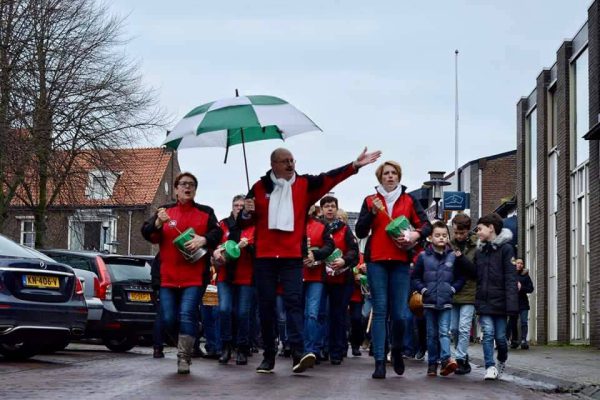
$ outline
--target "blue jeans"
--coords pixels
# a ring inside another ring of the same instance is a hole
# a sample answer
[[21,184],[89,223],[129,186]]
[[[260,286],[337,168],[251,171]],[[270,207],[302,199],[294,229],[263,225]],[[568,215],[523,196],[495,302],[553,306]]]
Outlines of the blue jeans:
[[219,311],[217,306],[207,306],[201,305],[201,313],[203,325],[204,336],[206,340],[205,349],[208,352],[220,353],[222,347],[220,337]]
[[450,348],[450,333],[451,309],[438,310],[429,308],[425,308],[426,327],[427,331],[427,341],[428,363],[429,365],[447,361],[451,357]]
[[498,350],[497,358],[499,362],[505,362],[507,359],[508,353],[506,336],[507,316],[487,315],[480,315],[479,320],[483,334],[483,338],[482,342],[485,364],[485,368],[487,368],[495,365],[494,358],[494,340]]
[[198,333],[198,309],[205,287],[195,286],[184,288],[172,288],[160,287],[160,301],[163,321],[165,329],[174,336],[177,322],[179,321],[179,334],[192,336],[196,337]]
[[518,323],[517,318],[520,322],[521,333],[520,341],[527,341],[528,329],[528,318],[529,310],[520,310],[518,316],[514,315],[509,316],[509,321],[510,337],[513,342],[519,342],[518,329]]
[[322,282],[307,282],[304,286],[305,290],[304,315],[304,351],[318,354],[321,341],[322,328],[319,322],[319,311],[324,285]]
[[368,279],[371,292],[371,300],[373,309],[372,332],[373,353],[376,361],[385,361],[386,321],[389,312],[392,323],[391,336],[392,348],[402,350],[403,333],[402,320],[405,310],[408,306],[408,295],[410,282],[409,273],[409,264],[397,261],[399,262],[389,262],[367,263]]
[[235,318],[237,333],[235,343],[238,348],[248,348],[250,345],[249,337],[250,325],[250,310],[254,292],[253,286],[240,285],[236,285],[226,282],[219,282],[218,285],[219,310],[220,330],[221,341],[224,343],[233,343],[234,336],[232,331],[234,313],[233,310],[235,306]]
[[456,351],[456,360],[465,360],[468,355],[468,349],[472,323],[475,307],[471,304],[454,304],[452,310],[452,316],[451,329],[452,335],[455,339]]
[[347,338],[347,313],[349,304],[353,289],[353,284],[327,284],[326,288],[329,298],[329,352],[331,360],[337,360],[341,361],[346,352]]
[[287,338],[292,350],[302,353],[304,349],[304,341],[303,336],[304,322],[302,306],[303,283],[302,278],[303,267],[302,259],[257,258],[255,262],[255,279],[258,296],[262,335],[264,344],[265,356],[272,357],[276,356],[275,333],[276,288],[279,281],[283,287],[283,301],[286,314]]

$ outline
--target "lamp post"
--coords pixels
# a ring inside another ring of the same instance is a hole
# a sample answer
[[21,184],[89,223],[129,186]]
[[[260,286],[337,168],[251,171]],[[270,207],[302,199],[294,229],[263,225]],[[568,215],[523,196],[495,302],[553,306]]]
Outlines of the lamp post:
[[432,198],[435,202],[436,206],[435,214],[435,218],[439,218],[439,202],[443,197],[443,187],[452,184],[444,180],[445,171],[429,171],[430,179],[423,184],[431,187],[432,191]]

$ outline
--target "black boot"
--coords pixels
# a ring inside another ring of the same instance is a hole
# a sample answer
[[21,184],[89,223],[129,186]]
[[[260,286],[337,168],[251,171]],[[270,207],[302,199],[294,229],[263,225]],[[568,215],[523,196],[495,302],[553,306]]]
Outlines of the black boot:
[[403,375],[405,369],[402,352],[400,348],[392,348],[391,355],[391,360],[394,370],[394,372],[398,375]]
[[223,346],[221,355],[218,361],[220,365],[221,364],[227,364],[231,358],[232,348],[232,347],[231,343],[223,343]]
[[259,373],[272,373],[275,365],[275,357],[274,355],[266,354],[265,352],[263,360],[260,365],[256,368],[256,372]]
[[461,359],[457,359],[456,361],[458,366],[454,373],[457,375],[462,375],[466,374],[465,369],[465,360]]
[[165,356],[163,350],[163,346],[154,346],[153,351],[153,358],[164,358]]
[[375,361],[375,370],[372,375],[373,380],[374,379],[385,379],[386,375],[386,370],[385,361]]
[[293,366],[292,371],[295,373],[301,373],[305,371],[309,368],[313,368],[316,361],[316,357],[313,353],[309,352],[304,354],[298,350],[292,350],[292,356]]
[[237,352],[236,359],[236,365],[247,365],[248,359],[247,360],[248,349],[243,347],[239,347]]

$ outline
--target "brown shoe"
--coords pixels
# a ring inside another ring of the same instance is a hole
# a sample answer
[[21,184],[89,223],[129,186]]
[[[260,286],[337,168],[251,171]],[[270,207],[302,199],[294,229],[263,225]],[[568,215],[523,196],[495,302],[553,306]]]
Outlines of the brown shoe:
[[457,369],[458,365],[454,359],[450,358],[444,362],[442,362],[442,366],[440,371],[440,375],[442,376],[446,376],[452,374]]

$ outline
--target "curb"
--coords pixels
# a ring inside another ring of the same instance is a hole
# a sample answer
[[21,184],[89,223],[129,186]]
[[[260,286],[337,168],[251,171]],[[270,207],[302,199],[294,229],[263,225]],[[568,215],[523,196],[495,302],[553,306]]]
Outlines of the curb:
[[[600,400],[600,385],[584,384],[565,380],[519,368],[512,367],[507,365],[504,372],[514,376],[536,382],[540,382],[548,386],[545,388],[537,388],[534,390],[550,393],[566,393],[575,394],[580,397],[597,400]],[[483,359],[476,357],[470,358],[470,361],[480,366],[484,365]]]

